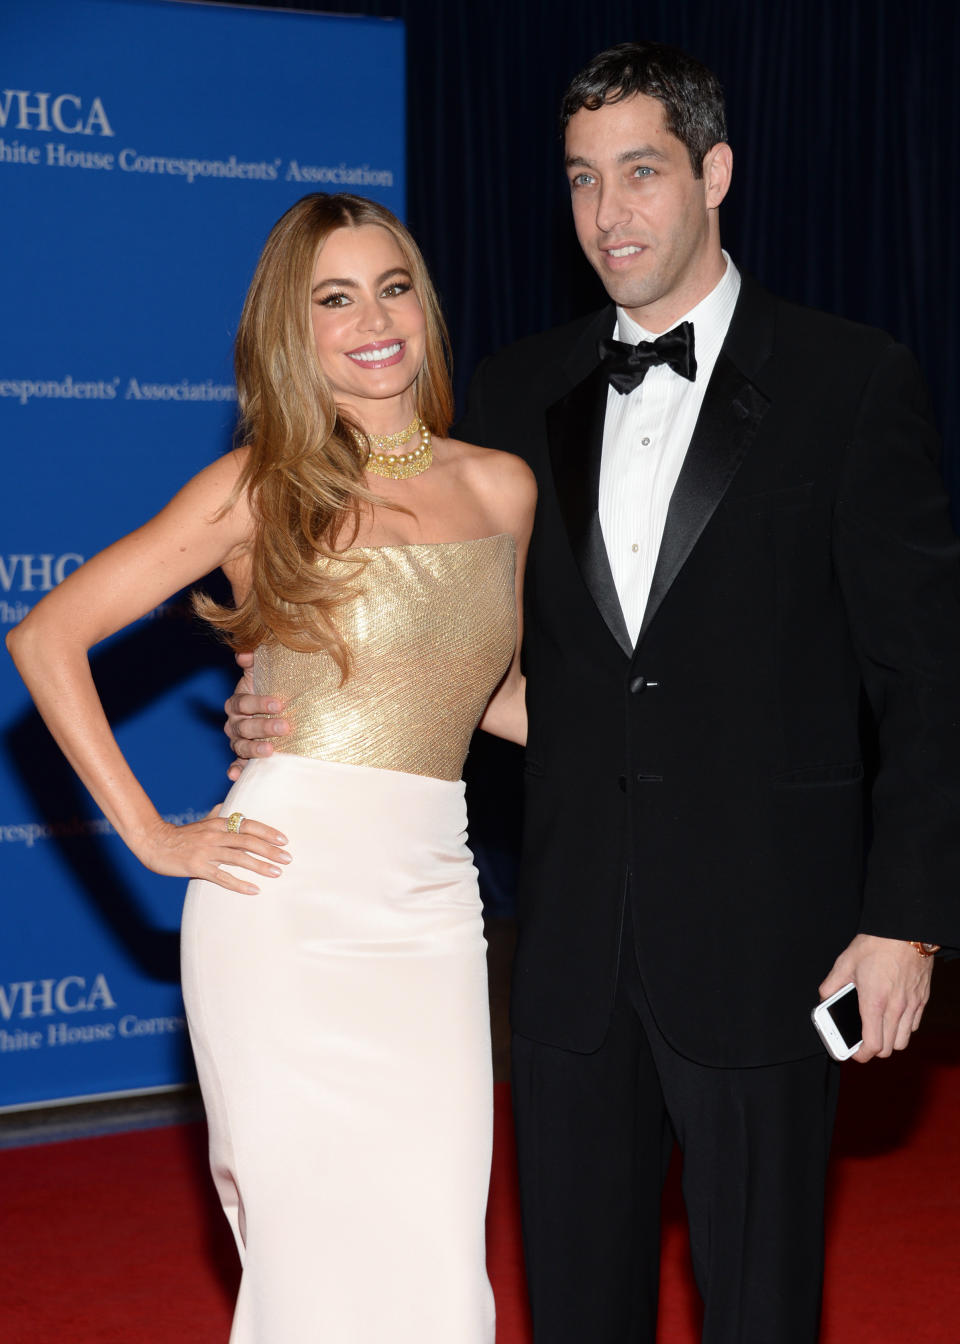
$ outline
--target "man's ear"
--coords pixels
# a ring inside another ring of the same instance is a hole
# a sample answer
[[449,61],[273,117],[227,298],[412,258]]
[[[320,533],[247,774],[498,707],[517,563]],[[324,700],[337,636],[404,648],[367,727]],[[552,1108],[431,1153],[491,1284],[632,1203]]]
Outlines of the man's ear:
[[719,142],[708,151],[703,160],[703,175],[706,204],[709,210],[717,208],[726,196],[732,177],[732,150],[726,142]]

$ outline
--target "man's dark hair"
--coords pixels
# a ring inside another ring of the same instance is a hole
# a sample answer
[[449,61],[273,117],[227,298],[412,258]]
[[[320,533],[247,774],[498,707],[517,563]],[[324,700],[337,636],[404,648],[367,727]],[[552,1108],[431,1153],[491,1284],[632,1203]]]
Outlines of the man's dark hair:
[[664,107],[666,128],[687,147],[695,177],[702,177],[703,158],[714,145],[727,139],[723,93],[717,77],[704,65],[676,48],[652,42],[633,42],[619,44],[596,55],[572,80],[561,102],[561,127],[565,128],[571,117],[582,108],[592,110],[641,94],[657,99]]

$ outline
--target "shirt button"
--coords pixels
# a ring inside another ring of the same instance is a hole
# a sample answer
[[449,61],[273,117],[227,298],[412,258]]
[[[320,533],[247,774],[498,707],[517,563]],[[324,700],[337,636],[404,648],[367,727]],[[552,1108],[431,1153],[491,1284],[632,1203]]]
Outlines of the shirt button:
[[651,441],[649,437],[643,437],[640,443],[644,446],[648,446]]
[[638,543],[632,543],[631,548],[632,552],[636,553],[639,549]]

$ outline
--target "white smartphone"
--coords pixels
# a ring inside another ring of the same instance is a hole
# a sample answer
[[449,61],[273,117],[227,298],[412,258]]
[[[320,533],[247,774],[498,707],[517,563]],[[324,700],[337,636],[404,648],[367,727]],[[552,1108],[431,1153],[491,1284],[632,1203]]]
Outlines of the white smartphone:
[[844,1061],[854,1054],[862,1043],[862,1026],[855,983],[850,982],[813,1009],[811,1014],[814,1025],[830,1055],[838,1061]]

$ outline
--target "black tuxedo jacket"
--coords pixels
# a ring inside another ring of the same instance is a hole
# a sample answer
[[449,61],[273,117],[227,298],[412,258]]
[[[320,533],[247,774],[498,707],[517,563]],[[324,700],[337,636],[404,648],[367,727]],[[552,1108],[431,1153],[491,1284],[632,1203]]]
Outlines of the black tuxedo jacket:
[[746,278],[672,501],[638,645],[630,645],[606,556],[596,509],[606,387],[595,347],[614,327],[614,309],[520,343],[487,360],[477,371],[460,437],[522,455],[536,471],[540,495],[527,577],[524,650],[529,718],[525,822],[512,1011],[514,1030],[540,1041],[587,1053],[603,1042],[614,993],[625,888],[629,889],[639,966],[659,1028],[681,1054],[708,1065],[758,1066],[818,1052],[809,1015],[821,980],[856,931],[960,945],[960,555],[936,463],[937,445],[920,376],[909,353],[880,332],[779,301]]

